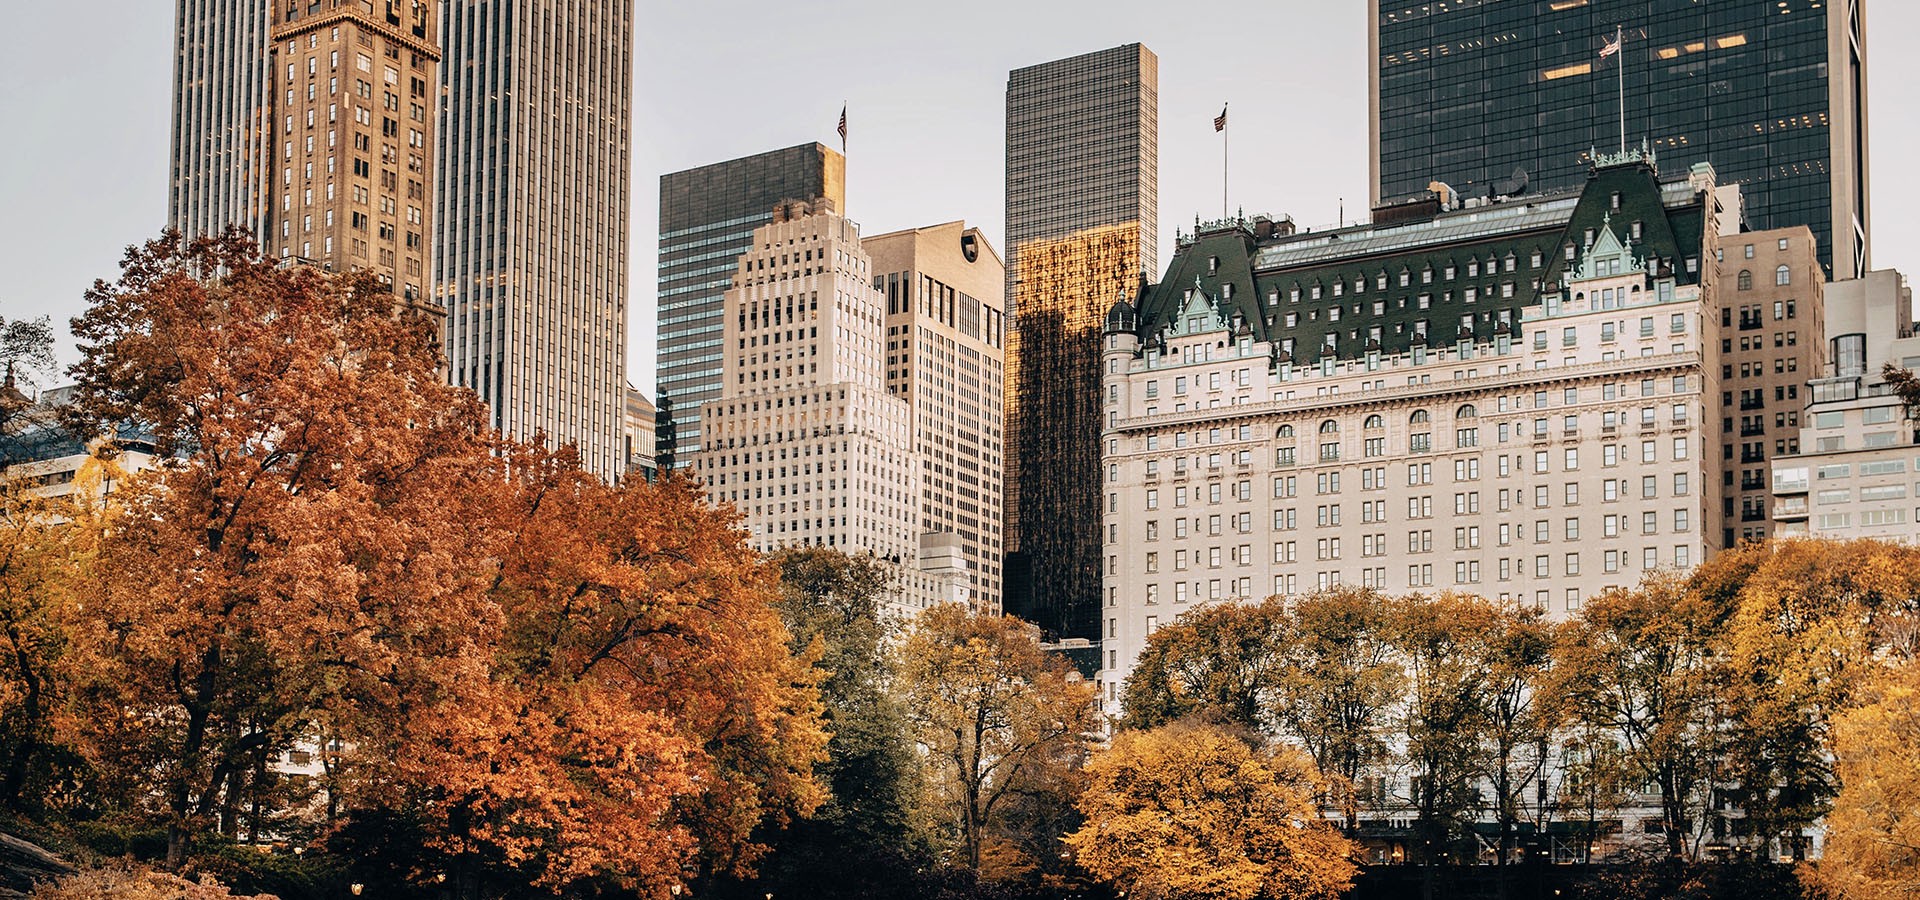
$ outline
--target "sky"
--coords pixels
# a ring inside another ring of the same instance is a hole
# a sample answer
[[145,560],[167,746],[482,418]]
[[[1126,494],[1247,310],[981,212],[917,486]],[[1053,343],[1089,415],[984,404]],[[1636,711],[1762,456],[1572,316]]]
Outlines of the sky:
[[[1180,4],[1134,0],[983,0],[962,4],[885,0],[636,0],[629,379],[650,393],[653,386],[655,257],[660,174],[810,141],[839,147],[835,129],[842,104],[848,109],[848,214],[869,234],[960,219],[980,227],[1003,252],[1004,89],[1012,68],[1140,40],[1159,56],[1161,259],[1170,258],[1174,229],[1221,212],[1221,141],[1210,122],[1230,102],[1228,194],[1236,212],[1290,214],[1305,228],[1364,218],[1369,199],[1365,0],[1277,0]],[[113,278],[124,247],[157,234],[165,222],[174,3],[164,0],[16,4],[8,19],[16,40],[0,61],[0,240],[0,316],[10,319],[48,314],[61,323],[83,309],[83,293],[95,278]],[[1906,92],[1920,81],[1920,2],[1877,0],[1869,5],[1868,61],[1873,264],[1920,276],[1919,172],[1898,162],[1920,141],[1920,108]],[[69,340],[60,347],[63,365],[75,359]]]

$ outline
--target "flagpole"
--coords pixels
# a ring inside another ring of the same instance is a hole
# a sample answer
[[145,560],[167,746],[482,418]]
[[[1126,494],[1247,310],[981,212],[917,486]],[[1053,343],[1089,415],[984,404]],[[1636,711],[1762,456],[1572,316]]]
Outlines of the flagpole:
[[1617,74],[1619,91],[1620,152],[1624,155],[1627,146],[1626,141],[1625,115],[1624,108],[1624,68],[1626,57],[1623,40],[1623,29],[1620,24],[1616,24],[1616,40],[1615,45],[1618,49],[1616,54],[1619,58],[1617,62]]
[[1228,142],[1230,124],[1227,120],[1227,104],[1223,103],[1222,119],[1223,151],[1223,191],[1222,220],[1227,220],[1228,200]]

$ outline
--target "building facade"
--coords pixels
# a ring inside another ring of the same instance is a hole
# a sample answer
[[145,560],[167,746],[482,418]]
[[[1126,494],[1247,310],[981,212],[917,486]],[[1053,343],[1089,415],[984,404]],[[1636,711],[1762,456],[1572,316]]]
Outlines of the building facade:
[[1773,514],[1780,535],[1838,539],[1871,538],[1920,543],[1920,430],[1897,394],[1888,387],[1883,374],[1885,365],[1920,372],[1920,336],[1916,336],[1912,291],[1900,273],[1882,269],[1862,278],[1827,285],[1825,328],[1830,362],[1818,377],[1809,380],[1797,455],[1778,457],[1772,463]]
[[704,405],[720,396],[722,388],[724,294],[732,287],[737,261],[752,246],[754,230],[771,221],[770,211],[783,200],[825,198],[837,209],[845,209],[845,161],[842,155],[815,142],[663,175],[660,183],[658,289],[658,349],[656,400],[664,416],[659,457],[663,469],[680,465],[702,447]]
[[267,0],[180,0],[177,7],[167,223],[187,237],[217,234],[230,225],[243,226],[264,241],[269,226],[267,185],[272,163],[268,142],[274,107],[271,98],[269,16]]
[[1013,70],[1007,87],[1007,306],[1013,322],[1007,356],[1006,498],[1007,610],[1038,624],[1050,638],[1094,638],[1099,620],[1097,497],[1082,487],[1099,466],[1099,322],[1114,298],[1135,293],[1144,273],[1157,271],[1157,57],[1141,44],[1128,45]]
[[1005,276],[1001,259],[978,229],[959,221],[864,238],[862,247],[872,261],[874,287],[887,298],[885,379],[889,393],[908,402],[913,412],[913,443],[920,470],[920,529],[923,535],[951,535],[963,556],[968,575],[968,603],[977,610],[998,614],[1002,606],[1004,421],[1006,322],[1001,294]]
[[658,477],[658,468],[655,456],[656,440],[657,408],[641,391],[628,384],[626,396],[624,447],[627,477],[635,477],[651,482]]
[[295,6],[215,0],[182,0],[178,6],[169,224],[190,238],[238,225],[251,229],[268,255],[340,270],[370,270],[404,302],[426,304],[431,181],[439,62],[440,5],[433,0],[372,4],[350,0],[327,0]]
[[706,440],[687,461],[714,501],[737,508],[751,545],[764,553],[798,547],[825,547],[884,560],[897,571],[896,611],[965,599],[966,573],[951,542],[921,539],[923,471],[916,454],[913,405],[888,391],[885,370],[886,301],[854,223],[836,214],[829,199],[810,202],[786,201],[773,209],[770,222],[752,231],[752,247],[738,258],[723,317],[723,387],[702,413]]
[[1722,388],[1714,252],[1724,228],[1710,169],[1661,180],[1650,159],[1633,153],[1603,160],[1583,190],[1446,211],[1433,200],[1376,212],[1376,224],[1298,235],[1285,221],[1221,222],[1183,241],[1162,281],[1107,315],[1103,484],[1103,699],[1117,712],[1121,685],[1151,631],[1199,604],[1291,595],[1337,584],[1357,584],[1393,593],[1463,590],[1567,615],[1602,589],[1635,584],[1649,569],[1694,566],[1721,545],[1717,401]]
[[1721,426],[1722,546],[1732,546],[1743,540],[1763,540],[1773,535],[1769,459],[1799,453],[1803,385],[1824,363],[1823,287],[1825,283],[1811,232],[1804,226],[1728,235],[1714,253],[1721,298],[1718,326],[1722,388],[1717,411]]
[[[1809,225],[1830,278],[1856,277],[1868,269],[1868,187],[1864,0],[1646,0],[1439,4],[1406,0],[1377,0],[1369,5],[1369,63],[1374,201],[1409,196],[1441,181],[1472,197],[1578,187],[1593,149],[1614,150],[1622,143],[1621,108],[1625,106],[1625,145],[1647,142],[1661,155],[1713,161],[1722,183],[1740,183],[1755,228]],[[1623,51],[1604,60],[1598,54],[1618,28],[1624,31]]]
[[610,480],[626,471],[625,432],[633,3],[629,0],[604,0],[548,5],[447,0],[444,92],[433,230],[435,296],[447,313],[444,342],[452,382],[474,389],[490,407],[494,426],[512,438],[576,445],[585,469]]

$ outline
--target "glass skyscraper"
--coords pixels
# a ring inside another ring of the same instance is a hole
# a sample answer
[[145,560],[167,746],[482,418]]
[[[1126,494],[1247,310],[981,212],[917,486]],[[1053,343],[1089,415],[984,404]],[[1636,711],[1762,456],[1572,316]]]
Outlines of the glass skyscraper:
[[701,448],[700,405],[720,397],[722,385],[724,299],[741,256],[751,248],[755,229],[772,221],[774,207],[782,200],[828,199],[834,212],[845,214],[845,161],[843,155],[815,142],[664,175],[661,179],[659,216],[657,401],[664,417],[671,416],[670,426],[660,431],[660,467],[687,465],[691,454]]
[[1008,309],[1013,322],[1007,349],[1005,533],[1007,552],[1005,609],[1037,624],[1052,637],[1099,638],[1101,550],[1100,432],[1104,426],[1099,386],[1103,313],[1120,297],[1132,295],[1157,265],[1157,56],[1138,43],[1013,70],[1008,79],[1006,190]]
[[[1622,65],[1626,143],[1650,145],[1665,170],[1684,171],[1695,162],[1711,162],[1721,183],[1741,183],[1748,220],[1756,230],[1806,224],[1816,234],[1821,260],[1834,278],[1854,277],[1867,270],[1867,179],[1863,0],[1451,0],[1374,0],[1369,24],[1374,204],[1426,190],[1436,180],[1468,197],[1578,186],[1587,176],[1590,150],[1619,150]],[[1600,57],[1618,27],[1625,33],[1622,53]]]

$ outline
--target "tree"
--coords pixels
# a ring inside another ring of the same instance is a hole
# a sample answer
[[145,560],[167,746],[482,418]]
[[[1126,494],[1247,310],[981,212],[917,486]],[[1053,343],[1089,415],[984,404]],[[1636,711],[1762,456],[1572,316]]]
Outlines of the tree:
[[1800,835],[1823,815],[1837,788],[1830,750],[1832,713],[1848,706],[1861,675],[1876,668],[1875,659],[1890,647],[1882,623],[1905,621],[1920,609],[1920,550],[1880,541],[1794,541],[1748,545],[1724,555],[1751,558],[1721,563],[1743,572],[1719,662],[1720,687],[1726,720],[1723,768],[1762,852],[1771,836],[1783,836],[1783,851],[1801,858],[1806,846]]
[[885,646],[894,629],[886,619],[883,605],[894,578],[887,565],[822,547],[784,551],[770,560],[780,573],[779,613],[791,635],[790,647],[796,657],[810,659],[819,676],[825,726],[830,730],[826,761],[814,770],[827,795],[816,813],[770,839],[774,848],[757,878],[778,896],[817,883],[821,872],[836,872],[841,896],[893,896],[904,890],[925,858],[927,840],[917,827],[916,809],[921,772],[910,735],[905,707],[888,688],[891,672]]
[[1489,649],[1498,628],[1498,608],[1477,596],[1448,593],[1435,596],[1411,595],[1394,602],[1389,639],[1406,673],[1407,698],[1398,715],[1400,754],[1408,770],[1409,800],[1415,812],[1415,830],[1428,863],[1444,858],[1470,822],[1469,815],[1480,802],[1475,789],[1479,772],[1477,750],[1486,730],[1485,702]]
[[1499,832],[1498,865],[1507,866],[1514,851],[1516,826],[1526,818],[1527,794],[1534,790],[1548,763],[1556,716],[1546,690],[1553,658],[1553,630],[1540,607],[1509,603],[1501,605],[1484,649],[1485,680],[1481,715],[1482,727],[1476,760],[1478,773],[1492,789],[1492,804]]
[[1392,604],[1372,589],[1338,587],[1313,593],[1293,603],[1288,627],[1291,634],[1276,715],[1284,731],[1303,745],[1321,772],[1331,776],[1328,788],[1332,805],[1343,813],[1347,829],[1357,828],[1361,780],[1386,753],[1387,714],[1404,692],[1403,676],[1388,639]]
[[1249,729],[1269,730],[1285,668],[1290,623],[1285,604],[1275,597],[1258,604],[1214,604],[1193,609],[1152,634],[1127,680],[1123,704],[1126,727],[1154,728],[1192,715]]
[[897,652],[896,675],[918,741],[924,749],[936,812],[957,832],[967,869],[981,870],[984,850],[994,841],[1003,805],[1026,785],[1047,778],[1047,770],[1076,761],[1094,727],[1093,690],[1064,659],[1041,651],[1028,624],[1010,617],[973,614],[957,603],[926,610]]
[[1803,881],[1833,900],[1868,900],[1920,894],[1920,663],[1908,658],[1880,668],[1860,693],[1861,702],[1839,714],[1834,725],[1833,750],[1841,786],[1826,820],[1827,834],[1822,860],[1800,870]]
[[34,387],[36,374],[53,369],[53,332],[48,317],[8,320],[0,315],[0,383],[0,473],[15,462],[16,450],[13,439],[31,425],[39,424],[35,402],[22,387]]
[[[419,851],[386,855],[477,879],[491,872],[550,889],[589,881],[658,891],[705,871],[746,872],[763,849],[754,829],[812,811],[820,796],[810,770],[824,750],[814,672],[792,655],[775,609],[775,575],[745,543],[731,514],[709,507],[688,483],[605,485],[581,470],[572,450],[545,451],[498,440],[472,393],[443,384],[430,321],[394,307],[390,292],[359,274],[337,276],[262,260],[242,235],[180,243],[173,235],[129,252],[118,284],[97,283],[75,328],[84,345],[75,418],[144,424],[171,460],[123,494],[129,509],[100,548],[87,614],[73,623],[85,677],[75,688],[75,734],[108,794],[168,826],[168,861],[177,868],[208,830],[249,839],[295,812],[340,813],[350,832]],[[268,761],[296,745],[312,746],[327,764],[324,802],[312,810]]]
[[238,834],[254,791],[270,787],[267,760],[315,733],[411,714],[412,689],[443,678],[478,646],[466,626],[487,618],[476,604],[484,587],[461,562],[498,546],[463,509],[463,488],[498,479],[473,396],[442,384],[432,347],[433,323],[392,309],[391,296],[366,275],[332,276],[263,259],[240,232],[184,244],[171,235],[128,251],[118,283],[96,282],[74,330],[82,345],[73,417],[85,426],[136,421],[151,430],[161,454],[179,454],[126,496],[129,513],[102,547],[83,641],[90,650],[78,734],[111,795],[151,799],[169,831],[169,864],[183,863],[193,834],[209,827]]
[[1704,810],[1702,791],[1711,781],[1720,724],[1714,713],[1710,672],[1714,617],[1675,573],[1651,573],[1634,589],[1611,589],[1589,601],[1562,635],[1556,653],[1554,688],[1566,704],[1576,726],[1589,725],[1610,735],[1621,749],[1620,760],[1640,783],[1655,784],[1660,795],[1662,830],[1667,855],[1688,856],[1695,847],[1688,837]]
[[689,482],[604,484],[581,470],[572,452],[524,451],[509,461],[515,481],[491,520],[513,538],[487,576],[499,626],[496,651],[479,660],[487,677],[469,682],[391,735],[392,781],[401,792],[390,805],[419,809],[429,826],[428,846],[451,858],[457,872],[497,860],[503,879],[552,888],[598,880],[628,889],[660,891],[700,875],[746,876],[767,848],[754,832],[812,812],[822,797],[811,768],[825,757],[815,673],[788,652],[788,635],[776,611],[775,571],[746,545],[731,513],[708,506]]
[[75,607],[82,603],[84,582],[105,521],[105,513],[88,502],[84,492],[57,499],[38,496],[21,483],[0,480],[0,661],[0,756],[0,805],[18,811],[50,802],[51,785],[43,783],[29,797],[28,782],[43,773],[46,753],[55,742],[54,718],[65,702],[71,681],[69,624],[78,616]]
[[1087,823],[1064,840],[1084,868],[1132,896],[1147,898],[1195,897],[1247,900],[1258,897],[1337,898],[1349,888],[1357,868],[1352,859],[1356,848],[1319,814],[1315,800],[1326,788],[1307,756],[1291,748],[1256,749],[1245,737],[1217,726],[1183,721],[1151,730],[1116,733],[1111,748],[1094,756],[1088,766],[1089,785],[1079,804]]
[[1882,372],[1884,382],[1901,401],[1908,421],[1920,421],[1920,378],[1913,372],[1889,362],[1884,365]]

